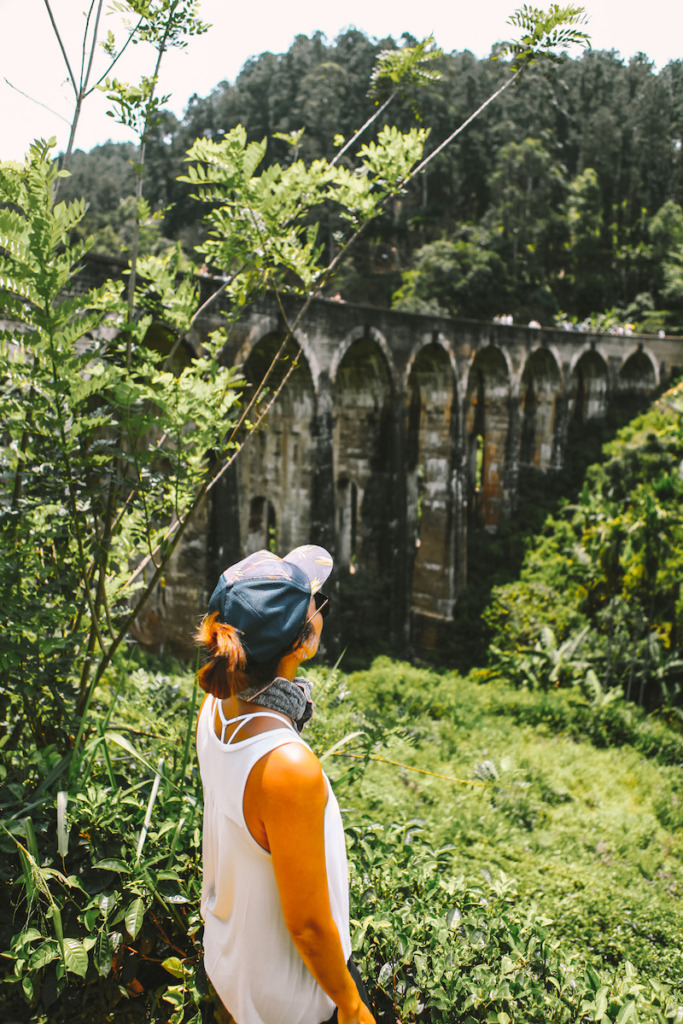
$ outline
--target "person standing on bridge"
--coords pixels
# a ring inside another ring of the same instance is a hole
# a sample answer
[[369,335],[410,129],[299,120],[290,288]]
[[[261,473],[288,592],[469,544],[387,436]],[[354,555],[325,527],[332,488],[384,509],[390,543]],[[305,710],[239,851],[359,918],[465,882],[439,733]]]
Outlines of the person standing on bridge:
[[319,591],[332,569],[332,557],[322,548],[310,545],[294,549],[282,559],[263,549],[223,571],[197,634],[210,658],[199,673],[199,683],[208,694],[199,713],[197,747],[204,794],[202,915],[205,923],[204,948],[206,973],[236,1024],[374,1024],[367,994],[351,957],[346,852],[340,809],[319,761],[300,735],[313,710],[307,681],[296,674],[301,664],[316,654],[329,600]]

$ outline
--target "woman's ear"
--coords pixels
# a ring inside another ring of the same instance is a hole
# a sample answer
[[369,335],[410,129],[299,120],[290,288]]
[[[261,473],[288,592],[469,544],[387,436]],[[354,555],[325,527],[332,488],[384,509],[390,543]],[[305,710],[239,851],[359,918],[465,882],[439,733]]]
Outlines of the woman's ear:
[[305,661],[314,657],[318,650],[320,639],[319,630],[316,629],[312,622],[308,627],[305,637],[297,645],[294,651],[297,658],[301,661]]
[[293,678],[299,665],[303,662],[312,659],[316,653],[318,648],[318,638],[314,629],[287,653],[283,657],[278,664],[277,674],[287,678]]
[[297,656],[300,656],[302,661],[308,660],[314,656],[318,649],[319,641],[314,630],[311,630],[308,636],[300,642],[296,649]]

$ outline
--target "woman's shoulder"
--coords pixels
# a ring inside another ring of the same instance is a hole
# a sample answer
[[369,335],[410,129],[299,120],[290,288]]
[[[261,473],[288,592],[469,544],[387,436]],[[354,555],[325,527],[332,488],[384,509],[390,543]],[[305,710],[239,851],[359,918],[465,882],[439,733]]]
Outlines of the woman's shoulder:
[[292,741],[275,747],[260,763],[260,786],[263,793],[274,800],[286,803],[325,800],[326,794],[324,776],[319,759],[304,741],[297,742],[294,736]]

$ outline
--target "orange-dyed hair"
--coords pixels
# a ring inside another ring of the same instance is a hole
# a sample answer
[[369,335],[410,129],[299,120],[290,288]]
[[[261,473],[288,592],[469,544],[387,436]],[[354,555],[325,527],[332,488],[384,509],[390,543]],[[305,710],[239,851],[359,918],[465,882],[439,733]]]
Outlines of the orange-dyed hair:
[[201,687],[207,692],[222,700],[239,692],[249,685],[250,677],[247,671],[247,656],[240,639],[240,633],[232,626],[218,621],[218,613],[214,612],[203,619],[196,633],[196,639],[206,647],[209,655],[209,660],[199,671],[198,680]]
[[298,636],[280,652],[268,661],[256,663],[249,659],[242,644],[239,631],[232,626],[218,621],[218,612],[213,612],[202,620],[195,637],[208,649],[209,661],[199,670],[198,679],[201,688],[221,700],[237,694],[253,684],[263,685],[272,681],[275,677],[279,661],[286,652],[305,642],[314,631],[311,622],[307,620]]

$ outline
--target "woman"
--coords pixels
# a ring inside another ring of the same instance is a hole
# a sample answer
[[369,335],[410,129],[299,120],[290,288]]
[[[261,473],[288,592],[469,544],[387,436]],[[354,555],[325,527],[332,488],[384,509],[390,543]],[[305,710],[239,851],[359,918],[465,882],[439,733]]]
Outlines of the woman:
[[224,571],[215,589],[197,637],[208,647],[209,660],[199,673],[199,683],[209,694],[201,708],[197,730],[197,746],[204,793],[204,815],[202,915],[205,922],[204,945],[206,973],[237,1024],[374,1024],[365,991],[350,956],[347,867],[343,830],[338,804],[316,756],[299,735],[313,710],[307,681],[296,676],[300,664],[316,654],[329,601],[319,591],[332,569],[332,558],[323,548],[310,545],[295,549],[283,559],[261,550]]

